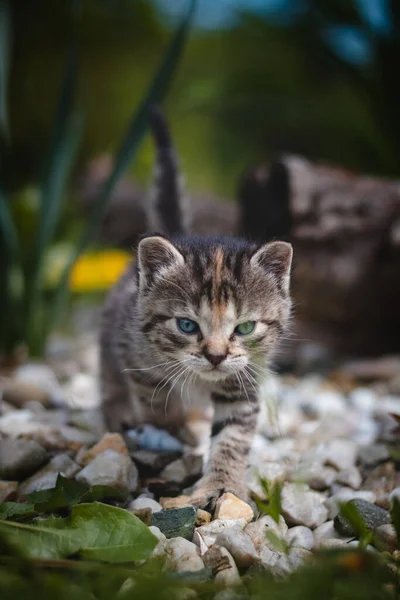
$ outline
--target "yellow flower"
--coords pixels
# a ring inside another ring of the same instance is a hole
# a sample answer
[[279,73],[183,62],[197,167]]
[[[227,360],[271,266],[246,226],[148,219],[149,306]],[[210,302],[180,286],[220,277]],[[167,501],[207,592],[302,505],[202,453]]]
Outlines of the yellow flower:
[[126,252],[113,249],[84,254],[76,262],[72,270],[69,282],[69,286],[72,291],[77,293],[98,291],[102,291],[107,289],[115,283],[132,259],[132,255]]

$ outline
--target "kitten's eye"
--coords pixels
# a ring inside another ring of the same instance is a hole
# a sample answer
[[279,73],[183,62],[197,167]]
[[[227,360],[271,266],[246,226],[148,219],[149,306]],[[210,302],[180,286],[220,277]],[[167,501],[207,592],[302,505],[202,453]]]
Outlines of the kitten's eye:
[[198,324],[194,321],[186,318],[179,318],[181,319],[177,319],[177,325],[180,330],[181,331],[186,334],[193,334],[198,332],[200,328]]
[[254,331],[256,323],[255,321],[248,321],[243,323],[242,323],[237,326],[234,331],[238,334],[241,335],[248,335],[252,333]]

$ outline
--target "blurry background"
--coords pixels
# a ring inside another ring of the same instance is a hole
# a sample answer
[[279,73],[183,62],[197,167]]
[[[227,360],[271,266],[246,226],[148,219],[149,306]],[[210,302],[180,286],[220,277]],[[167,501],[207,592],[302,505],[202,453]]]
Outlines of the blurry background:
[[[378,329],[380,340],[371,342],[369,352],[400,351],[399,285],[396,281],[400,245],[399,170],[400,146],[400,4],[393,0],[198,0],[191,23],[187,27],[188,38],[163,103],[194,204],[203,211],[195,228],[203,233],[214,231],[210,213],[218,202],[217,228],[223,233],[239,231],[256,238],[286,237],[298,245],[298,272],[295,283],[300,319],[319,321],[309,336],[336,348],[331,332],[348,337],[348,326],[358,319],[354,340],[361,328],[365,334],[346,352],[359,352]],[[62,206],[40,257],[45,274],[40,321],[46,321],[46,305],[100,192],[99,183],[108,175],[129,126],[133,111],[139,106],[171,39],[189,7],[184,0],[12,0],[1,0],[0,126],[2,130],[0,174],[1,192],[15,226],[23,256],[24,278],[33,268],[27,257],[37,245],[43,179],[57,163],[54,120],[62,102],[71,51],[76,57],[74,85],[68,99],[71,115],[80,121],[80,134],[66,170],[58,177]],[[142,205],[153,159],[151,139],[145,137],[134,160],[128,161],[127,174],[109,194],[111,200],[123,199],[121,207],[102,224],[102,236],[92,235],[84,247],[103,250],[105,245],[130,249],[136,234],[145,227]],[[104,292],[125,265],[126,254],[105,253],[78,260],[68,281],[76,300],[83,300],[88,292]],[[378,180],[371,186],[344,179],[343,172],[321,176],[313,167],[314,161],[335,164],[346,170],[391,179],[393,184]],[[300,210],[297,190],[305,186],[292,177],[297,165],[280,157],[297,155],[309,160],[302,176],[310,187],[307,194],[314,203],[309,211]],[[26,296],[30,289],[14,274],[14,257],[3,278],[12,289],[6,302],[14,306],[14,295]],[[340,188],[332,203],[315,206],[315,199]],[[20,327],[19,333],[6,334],[8,347],[26,337]],[[316,239],[315,230],[324,231],[326,214],[330,213],[327,235]],[[371,288],[375,292],[365,313],[362,307]],[[314,227],[311,237],[304,233],[304,225]],[[117,225],[122,218],[126,230],[122,234]],[[37,322],[31,307],[27,320]],[[321,332],[329,321],[330,335]],[[116,220],[117,235],[110,235]],[[332,204],[336,222],[332,229]],[[66,120],[65,130],[75,126]],[[349,274],[349,259],[355,266]],[[44,341],[43,332],[34,334]],[[35,342],[30,347],[44,348]]]

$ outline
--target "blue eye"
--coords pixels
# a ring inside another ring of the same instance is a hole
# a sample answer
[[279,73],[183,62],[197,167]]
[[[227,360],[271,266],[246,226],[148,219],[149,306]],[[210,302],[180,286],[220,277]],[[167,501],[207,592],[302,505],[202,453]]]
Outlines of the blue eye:
[[248,335],[252,333],[254,331],[256,323],[255,321],[248,321],[243,323],[242,323],[237,326],[234,331],[238,334],[241,335]]
[[185,333],[186,334],[192,334],[197,333],[200,329],[198,324],[194,321],[190,319],[184,318],[179,318],[181,319],[177,319],[177,325],[181,332]]

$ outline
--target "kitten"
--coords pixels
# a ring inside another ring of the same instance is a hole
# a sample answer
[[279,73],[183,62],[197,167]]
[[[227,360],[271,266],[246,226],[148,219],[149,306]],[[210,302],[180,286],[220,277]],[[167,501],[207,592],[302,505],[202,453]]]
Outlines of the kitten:
[[210,456],[203,476],[197,483],[191,498],[193,505],[212,508],[219,496],[227,491],[246,499],[245,476],[249,450],[256,427],[259,410],[259,387],[275,345],[288,323],[291,305],[289,287],[292,247],[286,242],[274,242],[262,245],[239,239],[183,236],[186,226],[180,177],[168,130],[161,113],[154,111],[150,119],[157,148],[155,187],[151,196],[150,222],[162,233],[144,235],[138,245],[136,263],[132,264],[110,293],[104,308],[101,336],[101,360],[103,405],[106,422],[111,430],[150,422],[176,433],[184,424],[185,414],[182,398],[185,382],[191,399],[212,403],[214,407]]

